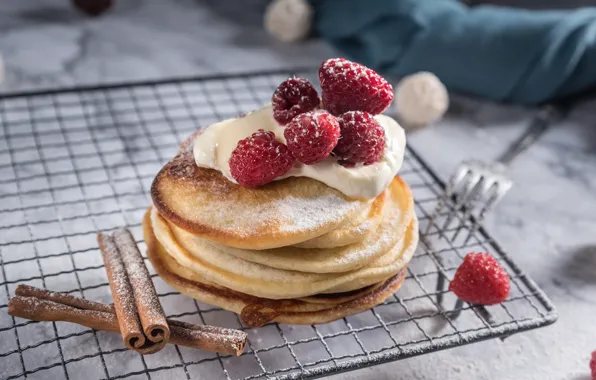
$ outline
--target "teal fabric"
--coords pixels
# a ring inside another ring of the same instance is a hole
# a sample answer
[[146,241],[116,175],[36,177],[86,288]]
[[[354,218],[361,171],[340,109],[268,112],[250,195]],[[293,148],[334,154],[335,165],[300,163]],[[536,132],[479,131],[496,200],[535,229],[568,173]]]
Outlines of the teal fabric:
[[475,95],[498,101],[527,104],[537,104],[556,98],[569,96],[596,85],[596,7],[562,11],[533,11],[485,5],[470,8],[456,0],[310,0],[315,10],[315,32],[334,46],[342,56],[362,63],[388,76],[403,76],[420,71],[430,71],[436,74],[451,91]]

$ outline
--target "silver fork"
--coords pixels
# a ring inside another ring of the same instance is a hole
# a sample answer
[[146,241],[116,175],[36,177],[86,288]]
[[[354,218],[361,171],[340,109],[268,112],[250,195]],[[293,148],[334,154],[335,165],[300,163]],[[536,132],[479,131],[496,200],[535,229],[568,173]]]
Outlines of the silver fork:
[[454,241],[465,226],[467,220],[472,218],[472,225],[464,242],[464,246],[478,229],[486,215],[506,194],[514,184],[504,173],[511,162],[531,145],[556,121],[565,115],[567,108],[558,107],[553,105],[546,105],[540,110],[527,129],[495,162],[490,164],[474,159],[463,161],[448,181],[444,194],[439,198],[437,206],[426,227],[424,234],[428,234],[431,228],[447,204],[449,199],[454,199],[455,204],[452,211],[446,215],[446,219],[441,227],[437,226],[439,235],[447,240],[445,234],[453,219],[463,210],[460,224],[450,240]]
[[[474,217],[473,223],[463,245],[467,243],[481,224],[487,212],[499,202],[511,188],[513,183],[504,173],[511,162],[537,140],[552,124],[566,115],[570,108],[551,105],[545,105],[538,113],[530,125],[518,139],[491,165],[477,160],[467,160],[462,162],[447,183],[444,194],[439,198],[437,206],[423,234],[424,244],[432,250],[430,241],[426,238],[428,233],[450,198],[455,198],[455,207],[447,216],[445,223],[438,230],[439,236],[448,239],[445,235],[447,228],[462,208],[464,212],[460,225],[452,236],[451,241],[455,240],[460,232],[465,226],[467,220],[472,217],[474,210],[479,210]],[[437,278],[436,291],[437,304],[442,305],[446,277],[442,272]],[[451,319],[456,319],[461,313],[463,302],[458,298],[454,307],[450,314]],[[477,307],[476,309],[488,323],[492,325],[492,317],[484,307]],[[441,255],[433,255],[440,266],[444,266]]]

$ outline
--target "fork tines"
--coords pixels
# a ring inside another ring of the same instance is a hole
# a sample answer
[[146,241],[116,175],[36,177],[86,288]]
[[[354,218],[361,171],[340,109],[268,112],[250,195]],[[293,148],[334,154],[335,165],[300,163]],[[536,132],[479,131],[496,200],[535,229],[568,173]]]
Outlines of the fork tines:
[[[467,228],[469,232],[464,242],[465,245],[479,227],[488,211],[508,192],[513,182],[503,175],[499,166],[490,166],[482,162],[474,160],[469,160],[462,163],[448,181],[444,194],[439,198],[437,206],[426,227],[425,234],[428,234],[432,226],[436,227],[440,236],[451,241],[456,239],[462,229]],[[448,229],[455,218],[459,219],[459,224],[453,229]],[[437,219],[444,215],[446,220],[439,226]],[[449,209],[446,214],[442,214],[442,211],[447,205]],[[449,231],[454,232],[450,239],[446,237]],[[468,227],[467,221],[472,222]]]

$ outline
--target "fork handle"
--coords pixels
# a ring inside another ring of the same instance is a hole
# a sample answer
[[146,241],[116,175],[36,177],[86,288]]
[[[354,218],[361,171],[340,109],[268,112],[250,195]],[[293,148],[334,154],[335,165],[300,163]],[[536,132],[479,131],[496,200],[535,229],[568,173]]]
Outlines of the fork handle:
[[523,152],[539,138],[552,124],[555,121],[566,114],[568,107],[559,107],[550,104],[543,107],[532,121],[530,125],[522,135],[498,158],[496,163],[504,167],[508,166],[517,156]]

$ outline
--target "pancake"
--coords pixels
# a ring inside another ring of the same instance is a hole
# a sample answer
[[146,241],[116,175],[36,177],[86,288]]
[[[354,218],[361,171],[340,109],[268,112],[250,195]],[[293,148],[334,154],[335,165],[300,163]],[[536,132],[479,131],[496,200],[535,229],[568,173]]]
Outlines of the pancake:
[[[176,276],[185,281],[199,284],[204,288],[213,292],[229,295],[240,298],[248,304],[263,303],[270,305],[275,305],[280,310],[297,312],[314,311],[331,307],[335,305],[349,301],[367,294],[375,290],[380,284],[375,284],[356,290],[341,293],[319,294],[308,297],[274,300],[258,297],[224,287],[210,282],[200,275],[182,266],[170,256],[151,231],[151,225],[150,220],[146,216],[143,228],[148,248],[148,256],[154,265],[163,267],[168,272]],[[153,263],[156,259],[157,263]]]
[[[253,264],[260,264],[268,269],[272,268],[310,273],[337,273],[350,271],[363,267],[389,251],[403,236],[414,215],[413,208],[413,202],[410,190],[400,178],[397,177],[386,191],[389,193],[382,222],[374,232],[370,234],[361,242],[336,248],[324,249],[298,249],[291,246],[257,251],[234,248],[212,242],[195,236],[173,225],[168,226],[177,242],[194,257],[221,269],[230,270],[237,266],[240,276],[252,270],[255,278],[274,276],[271,270],[265,271],[259,271],[259,266]],[[155,228],[162,228],[163,220],[158,218]]]
[[201,168],[195,164],[193,156],[189,151],[177,156],[163,167],[154,179],[151,189],[151,195],[154,205],[162,216],[179,227],[197,236],[232,247],[256,250],[275,248],[299,243],[310,240],[334,230],[365,210],[369,206],[369,201],[349,198],[338,191],[318,181],[305,177],[294,177],[272,182],[256,189],[240,186],[229,181],[216,170]]
[[[220,307],[239,314],[243,323],[250,327],[258,327],[269,322],[273,322],[297,324],[317,324],[326,323],[367,310],[383,302],[398,290],[404,280],[406,271],[404,267],[395,275],[378,284],[356,292],[345,294],[321,296],[318,302],[309,302],[319,297],[318,295],[302,300],[270,300],[252,296],[221,287],[190,280],[179,275],[186,270],[170,257],[157,240],[152,232],[150,219],[148,212],[144,218],[143,227],[148,257],[158,275],[171,286],[180,292],[202,302]],[[347,301],[341,303],[335,302],[343,298]]]
[[251,295],[269,299],[282,299],[306,297],[322,293],[331,293],[349,291],[371,285],[392,276],[405,266],[412,256],[418,242],[418,229],[415,215],[407,229],[404,237],[392,248],[386,254],[398,258],[390,264],[377,267],[364,267],[353,271],[342,273],[307,273],[295,271],[284,271],[248,262],[239,262],[228,255],[225,260],[229,269],[214,266],[211,262],[202,260],[192,255],[179,244],[165,223],[160,222],[160,218],[157,212],[152,212],[144,219],[144,225],[150,225],[143,230],[152,236],[145,236],[145,240],[156,239],[168,254],[184,269],[184,273],[177,273],[181,276],[193,281],[206,282]]
[[[302,312],[295,312],[278,309],[275,305],[261,304],[249,304],[244,306],[240,312],[240,318],[244,324],[250,327],[259,327],[269,322],[274,322],[290,324],[308,325],[328,323],[344,317],[356,314],[370,309],[382,303],[388,298],[398,291],[406,277],[406,269],[404,268],[399,273],[384,281],[377,286],[371,291],[359,297],[344,303],[338,304],[326,309],[314,311]],[[236,310],[227,309],[226,306],[232,306],[228,303],[224,303],[221,307],[231,311]]]
[[366,287],[346,292],[338,293],[319,294],[307,297],[297,299],[303,302],[312,304],[335,305],[341,304],[364,296],[374,291],[379,287],[383,285],[384,281]]
[[[156,237],[174,259],[192,271],[201,275],[203,279],[209,278],[214,283],[220,283],[237,290],[244,291],[244,289],[237,289],[234,284],[237,279],[241,279],[243,284],[253,284],[258,287],[260,282],[275,283],[280,287],[291,286],[305,286],[309,284],[326,281],[330,279],[337,278],[350,271],[334,273],[323,273],[291,270],[274,268],[263,264],[247,261],[226,253],[226,247],[222,246],[215,248],[207,244],[203,245],[191,244],[198,241],[189,237],[181,238],[180,231],[175,228],[168,228],[167,222],[153,210],[151,215],[153,228]],[[404,241],[400,241],[382,255],[385,262],[389,261],[393,262],[401,253]],[[316,259],[311,262],[302,262],[316,268],[317,263]],[[322,257],[325,252],[321,252]]]
[[359,215],[350,220],[336,229],[328,233],[307,241],[293,245],[294,247],[305,248],[335,248],[363,241],[367,236],[377,228],[383,219],[383,217],[388,191],[386,190],[375,198],[367,209]]

